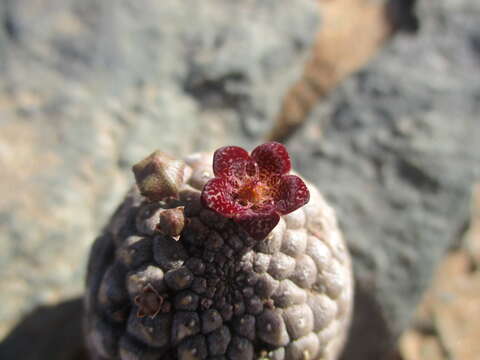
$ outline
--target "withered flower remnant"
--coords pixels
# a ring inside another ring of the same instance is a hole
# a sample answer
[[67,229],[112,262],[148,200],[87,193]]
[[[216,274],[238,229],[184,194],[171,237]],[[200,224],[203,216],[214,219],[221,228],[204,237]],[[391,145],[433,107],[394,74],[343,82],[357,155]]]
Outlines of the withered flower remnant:
[[140,294],[135,297],[134,302],[138,307],[137,317],[141,318],[147,316],[154,318],[160,311],[162,307],[164,299],[160,296],[156,290],[151,284],[147,284],[142,290]]
[[179,189],[183,182],[185,167],[185,163],[180,160],[174,159],[162,152],[157,150],[146,158],[134,165],[132,169],[134,173],[137,184],[142,195],[151,201],[159,201],[171,197],[177,197]]
[[166,209],[160,212],[159,217],[159,222],[157,226],[157,230],[162,233],[174,237],[178,237],[182,232],[184,228],[186,220],[183,205],[175,208],[170,209]]

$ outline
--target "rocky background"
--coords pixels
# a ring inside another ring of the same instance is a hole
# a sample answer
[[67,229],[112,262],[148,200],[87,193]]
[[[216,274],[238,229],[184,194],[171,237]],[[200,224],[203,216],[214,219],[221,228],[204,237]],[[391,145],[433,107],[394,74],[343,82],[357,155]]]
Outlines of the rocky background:
[[354,259],[357,287],[355,320],[343,359],[473,359],[478,351],[470,351],[480,330],[465,320],[478,318],[480,241],[477,210],[471,211],[473,184],[480,179],[480,2],[465,0],[295,0],[284,2],[273,0],[146,1],[4,0],[0,2],[0,195],[0,340],[0,359],[81,359],[80,302],[73,299],[82,293],[85,261],[90,244],[133,180],[129,167],[157,147],[178,157],[197,150],[210,150],[228,143],[250,148],[266,139],[283,140],[290,149],[296,168],[323,191],[337,211]]

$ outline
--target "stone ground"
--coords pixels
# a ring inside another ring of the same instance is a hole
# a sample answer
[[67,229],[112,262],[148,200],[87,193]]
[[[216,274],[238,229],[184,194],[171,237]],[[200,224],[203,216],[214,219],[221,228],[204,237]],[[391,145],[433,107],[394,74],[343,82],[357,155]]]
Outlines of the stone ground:
[[[251,148],[271,134],[283,135],[276,126],[290,119],[296,129],[298,108],[306,124],[287,141],[296,167],[323,190],[339,214],[353,253],[357,274],[357,316],[347,359],[384,360],[405,328],[439,264],[440,270],[414,321],[414,328],[401,338],[399,355],[405,360],[428,358],[464,360],[464,350],[474,348],[475,323],[462,320],[474,318],[480,248],[477,230],[472,230],[461,244],[456,243],[468,216],[469,186],[480,177],[480,128],[478,122],[480,91],[480,7],[478,1],[464,0],[292,0],[287,8],[275,0],[250,0],[246,9],[226,0],[210,0],[206,8],[188,6],[187,1],[149,1],[140,8],[135,1],[91,0],[0,1],[0,167],[5,170],[0,177],[0,338],[7,337],[0,347],[0,359],[70,360],[80,349],[55,347],[60,338],[65,345],[80,337],[81,301],[68,299],[82,294],[83,268],[89,246],[132,181],[130,166],[158,146],[177,156],[230,143]],[[366,45],[346,60],[349,48],[362,43]],[[342,13],[350,10],[353,21],[341,24]],[[389,36],[398,29],[408,30],[411,35]],[[288,110],[286,118],[276,112],[283,107]],[[47,320],[55,331],[44,333]],[[66,321],[72,326],[59,332]],[[442,261],[447,249],[455,249]]]
[[313,109],[306,124],[287,143],[300,173],[315,183],[336,209],[352,253],[356,279],[356,304],[351,340],[347,347],[346,359],[383,360],[391,351],[402,332],[408,327],[415,309],[445,254],[463,231],[468,214],[471,186],[480,176],[480,125],[479,121],[480,67],[478,47],[474,46],[480,38],[480,4],[468,1],[425,0],[416,2],[420,28],[414,34],[398,36],[391,40],[365,68],[346,79]]
[[471,225],[459,247],[450,252],[439,268],[431,287],[425,296],[417,311],[412,328],[404,334],[400,340],[399,351],[399,359],[406,360],[477,360],[480,353],[480,343],[478,339],[480,332],[480,323],[476,320],[480,319],[480,184],[475,187]]
[[260,137],[269,125],[284,93],[300,73],[320,23],[315,4],[309,0],[295,0],[286,5],[274,0],[255,0],[244,3],[219,0],[198,3],[187,0],[147,1],[86,0],[0,1],[0,168],[5,169],[0,178],[0,338],[24,315],[39,305],[52,304],[83,293],[84,269],[90,245],[133,181],[130,167],[157,148],[176,156],[183,156],[193,151],[211,150],[229,143],[250,146],[261,142]]

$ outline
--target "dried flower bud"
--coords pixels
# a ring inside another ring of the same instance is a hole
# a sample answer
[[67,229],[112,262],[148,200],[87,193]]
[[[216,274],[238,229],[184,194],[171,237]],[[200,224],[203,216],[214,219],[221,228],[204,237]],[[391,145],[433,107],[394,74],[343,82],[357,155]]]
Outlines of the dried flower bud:
[[157,150],[146,158],[133,166],[133,170],[136,180],[138,186],[142,195],[152,201],[158,201],[170,197],[177,197],[179,189],[183,182],[185,167],[184,161],[174,159],[164,153]]
[[160,212],[159,222],[157,226],[157,230],[166,235],[174,237],[179,236],[183,230],[185,223],[184,206],[174,208],[170,209],[166,209]]
[[134,300],[135,303],[138,307],[137,317],[141,318],[147,316],[154,318],[158,313],[161,309],[164,301],[163,297],[159,295],[155,288],[151,284],[147,284],[142,290],[141,294],[137,295]]

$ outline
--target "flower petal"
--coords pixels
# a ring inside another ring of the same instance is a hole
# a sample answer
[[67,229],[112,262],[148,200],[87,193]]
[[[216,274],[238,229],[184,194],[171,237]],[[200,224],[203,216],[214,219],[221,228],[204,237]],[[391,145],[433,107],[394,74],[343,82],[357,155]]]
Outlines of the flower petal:
[[252,211],[249,211],[235,218],[234,217],[234,221],[244,228],[244,229],[250,236],[256,240],[261,240],[267,237],[267,236],[274,228],[280,220],[280,216],[276,212],[268,213],[256,213]]
[[279,186],[278,191],[276,202],[276,209],[280,214],[284,215],[289,213],[308,203],[310,196],[309,191],[306,185],[300,177],[293,175],[284,175],[281,179]]
[[234,190],[226,178],[213,178],[206,183],[201,194],[201,201],[204,206],[226,217],[232,218],[236,214],[244,212],[245,208],[233,200],[232,194]]
[[251,156],[257,163],[259,167],[261,172],[266,173],[285,174],[291,170],[291,162],[290,157],[286,148],[283,144],[276,142],[270,142],[264,144],[257,147],[252,151]]
[[251,159],[247,151],[240,147],[234,146],[225,146],[215,151],[213,159],[213,169],[215,176],[220,177],[228,176],[231,172],[233,167],[239,162],[243,163]]

